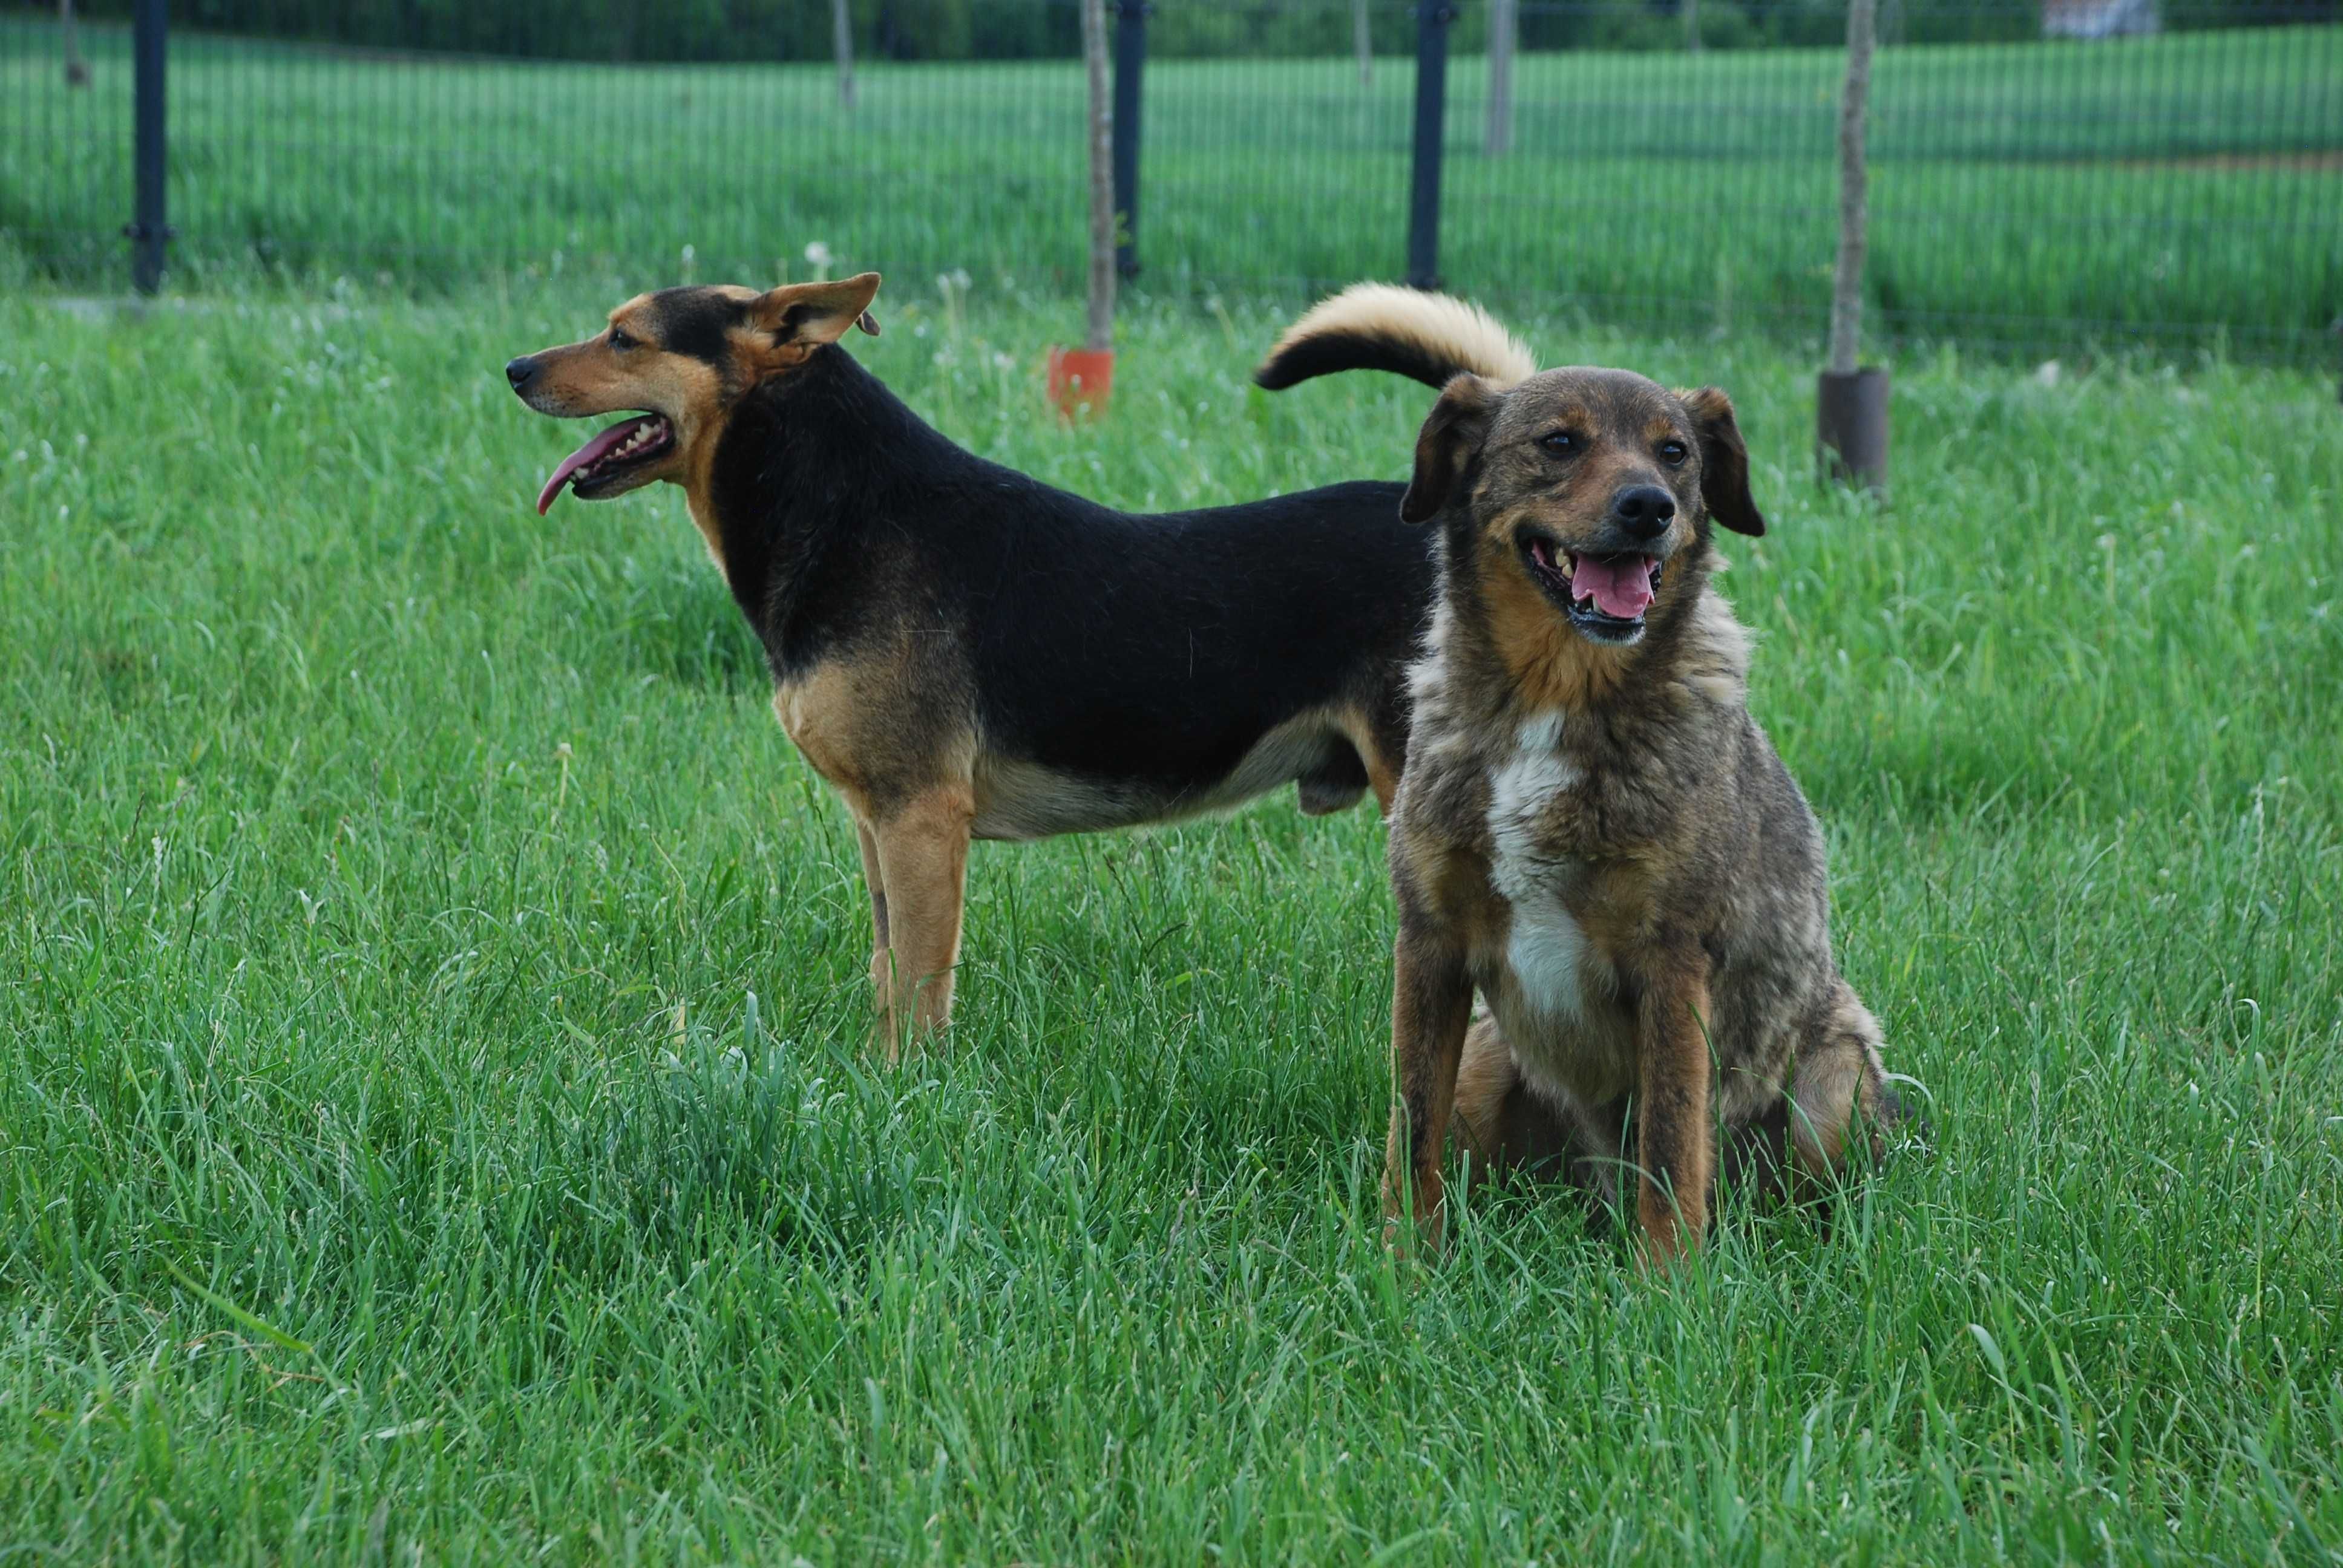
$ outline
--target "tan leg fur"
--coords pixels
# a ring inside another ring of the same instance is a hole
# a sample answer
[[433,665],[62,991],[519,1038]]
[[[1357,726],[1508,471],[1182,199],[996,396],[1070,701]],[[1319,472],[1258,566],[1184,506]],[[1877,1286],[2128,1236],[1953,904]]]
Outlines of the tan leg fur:
[[915,1045],[948,1024],[961,932],[965,871],[975,802],[970,787],[955,783],[925,791],[870,829],[883,889],[874,899],[884,899],[887,944],[873,960],[886,1052],[891,1059],[908,1038]]

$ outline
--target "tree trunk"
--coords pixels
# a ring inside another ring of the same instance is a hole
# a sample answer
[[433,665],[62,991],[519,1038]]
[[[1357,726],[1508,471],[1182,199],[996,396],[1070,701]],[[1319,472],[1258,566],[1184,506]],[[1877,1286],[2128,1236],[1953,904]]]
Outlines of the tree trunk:
[[1492,0],[1490,14],[1488,122],[1484,140],[1484,154],[1500,157],[1510,153],[1513,123],[1513,69],[1518,27],[1518,0]]
[[833,45],[838,72],[840,102],[842,108],[851,111],[856,106],[857,94],[854,72],[852,32],[849,0],[832,0]]
[[1828,369],[1835,375],[1852,375],[1858,367],[1861,347],[1864,271],[1867,241],[1867,167],[1865,140],[1867,101],[1875,40],[1875,0],[1850,0],[1847,37],[1847,56],[1838,136],[1840,172],[1840,225],[1831,315]]
[[1361,85],[1371,85],[1373,77],[1373,49],[1367,0],[1353,0],[1352,9],[1354,49]]
[[1111,350],[1116,281],[1116,219],[1112,184],[1112,119],[1104,0],[1081,0],[1081,21],[1088,84],[1088,104],[1091,239],[1087,348],[1096,353]]
[[86,86],[90,79],[89,67],[80,54],[72,0],[59,0],[60,25],[65,81],[70,87]]

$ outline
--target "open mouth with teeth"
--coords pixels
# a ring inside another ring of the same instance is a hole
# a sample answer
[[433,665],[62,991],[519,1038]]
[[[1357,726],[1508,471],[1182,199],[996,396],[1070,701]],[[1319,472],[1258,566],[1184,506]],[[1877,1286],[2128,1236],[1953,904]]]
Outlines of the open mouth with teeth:
[[674,444],[674,428],[666,417],[652,413],[633,417],[600,432],[561,461],[545,483],[536,504],[542,517],[566,485],[583,500],[615,493],[622,480],[669,451]]
[[1631,552],[1601,555],[1573,552],[1541,535],[1524,534],[1520,544],[1532,575],[1547,596],[1564,609],[1574,628],[1593,641],[1626,645],[1639,639],[1644,628],[1644,613],[1654,600],[1663,578],[1664,563],[1656,557]]

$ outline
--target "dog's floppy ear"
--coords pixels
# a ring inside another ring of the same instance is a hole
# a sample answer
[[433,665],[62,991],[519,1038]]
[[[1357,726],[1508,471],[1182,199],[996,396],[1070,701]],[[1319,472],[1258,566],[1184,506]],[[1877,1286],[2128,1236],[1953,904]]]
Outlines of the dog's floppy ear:
[[1468,372],[1452,377],[1418,434],[1412,480],[1401,502],[1400,515],[1403,523],[1423,524],[1439,514],[1448,504],[1451,494],[1473,452],[1486,435],[1489,420],[1502,396],[1493,383]]
[[766,292],[749,306],[750,317],[759,327],[771,334],[777,345],[793,345],[808,348],[835,342],[856,326],[874,337],[880,330],[868,310],[881,283],[880,275],[872,271],[838,281],[786,285]]
[[1725,527],[1745,535],[1761,536],[1766,526],[1750,493],[1748,455],[1728,396],[1719,387],[1706,386],[1685,396],[1684,401],[1694,420],[1701,451],[1703,499],[1710,517]]

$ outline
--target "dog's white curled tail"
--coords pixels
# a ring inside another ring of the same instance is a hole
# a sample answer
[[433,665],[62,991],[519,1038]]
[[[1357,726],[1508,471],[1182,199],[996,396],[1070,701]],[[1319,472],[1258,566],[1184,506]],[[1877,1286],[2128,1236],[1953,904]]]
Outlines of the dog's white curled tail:
[[1473,373],[1503,388],[1536,374],[1537,364],[1523,343],[1481,308],[1452,297],[1388,285],[1357,284],[1317,304],[1284,334],[1253,375],[1258,385],[1275,391],[1317,377],[1351,369],[1380,369],[1405,376],[1437,388],[1460,373]]

